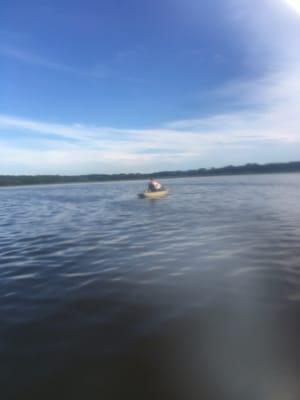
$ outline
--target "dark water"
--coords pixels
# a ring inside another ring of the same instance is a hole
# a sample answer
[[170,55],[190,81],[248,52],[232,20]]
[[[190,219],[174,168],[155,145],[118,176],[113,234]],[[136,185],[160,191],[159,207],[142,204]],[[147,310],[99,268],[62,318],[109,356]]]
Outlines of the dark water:
[[165,182],[172,192],[168,198],[155,201],[137,199],[136,194],[143,189],[143,182],[9,188],[0,190],[0,379],[1,399],[160,399],[300,400],[300,174],[171,180]]

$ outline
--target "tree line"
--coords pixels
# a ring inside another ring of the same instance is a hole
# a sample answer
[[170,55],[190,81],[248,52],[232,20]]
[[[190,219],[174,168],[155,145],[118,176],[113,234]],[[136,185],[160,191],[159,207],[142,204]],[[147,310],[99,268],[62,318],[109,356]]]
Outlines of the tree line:
[[113,174],[94,174],[70,176],[60,175],[0,175],[0,186],[30,185],[43,184],[79,183],[116,181],[133,180],[142,180],[147,179],[151,176],[157,178],[197,177],[253,174],[279,173],[296,172],[300,172],[300,162],[290,162],[286,163],[280,163],[258,164],[254,163],[238,166],[231,165],[219,168],[213,168],[207,169],[203,168],[192,170],[180,171],[182,170],[172,171],[163,171],[147,174],[143,173]]

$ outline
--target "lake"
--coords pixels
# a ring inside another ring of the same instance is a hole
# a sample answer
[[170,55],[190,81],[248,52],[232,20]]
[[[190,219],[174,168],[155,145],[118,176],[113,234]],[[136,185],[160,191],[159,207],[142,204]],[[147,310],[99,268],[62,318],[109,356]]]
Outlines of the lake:
[[58,185],[5,188],[0,189],[0,370],[1,399],[145,399],[300,400],[300,174],[263,175],[174,179],[161,181],[170,189],[170,196],[159,200],[139,199],[136,194],[144,190],[145,182],[132,182]]

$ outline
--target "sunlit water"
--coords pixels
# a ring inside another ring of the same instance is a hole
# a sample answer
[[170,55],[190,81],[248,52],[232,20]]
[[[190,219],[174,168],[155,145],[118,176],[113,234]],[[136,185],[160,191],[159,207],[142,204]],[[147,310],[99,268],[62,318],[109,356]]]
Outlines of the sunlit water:
[[154,201],[138,199],[137,194],[143,190],[144,182],[133,182],[2,188],[0,194],[0,366],[1,399],[162,399],[299,400],[300,396],[300,174],[279,175],[249,176],[165,180],[171,194],[166,198]]

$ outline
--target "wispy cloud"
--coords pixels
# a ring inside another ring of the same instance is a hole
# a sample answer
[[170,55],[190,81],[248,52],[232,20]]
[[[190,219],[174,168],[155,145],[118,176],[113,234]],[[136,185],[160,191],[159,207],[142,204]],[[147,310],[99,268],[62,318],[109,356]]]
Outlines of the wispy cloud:
[[271,74],[266,77],[248,81],[238,81],[222,87],[215,91],[214,96],[226,102],[243,105],[242,110],[223,114],[219,114],[204,118],[178,121],[167,124],[169,128],[185,130],[213,132],[222,131],[225,136],[226,131],[230,137],[235,132],[240,132],[241,135],[246,132],[252,133],[253,137],[259,136],[262,140],[277,140],[287,142],[298,142],[300,139],[300,77],[298,73],[298,67],[293,70],[289,70]]
[[21,50],[17,48],[11,47],[0,47],[0,54],[7,57],[12,58],[19,61],[30,64],[53,70],[59,71],[64,73],[73,74],[86,77],[102,79],[109,78],[111,74],[111,72],[108,66],[104,65],[87,69],[78,68],[68,65],[61,63],[50,61],[46,59],[27,50]]
[[117,52],[113,58],[104,63],[97,64],[86,68],[80,68],[62,63],[49,60],[31,51],[9,46],[0,46],[0,55],[25,63],[55,71],[87,78],[102,79],[113,79],[121,81],[136,82],[142,82],[141,78],[134,76],[125,76],[120,69],[124,64],[128,66],[133,63],[138,59],[138,50],[133,49],[131,50],[125,50]]
[[[0,131],[12,134],[12,139],[1,140],[0,159],[9,162],[8,155],[10,160],[23,160],[25,165],[38,168],[40,162],[51,171],[87,171],[91,172],[101,170],[111,171],[150,170],[164,167],[177,168],[185,165],[199,167],[220,154],[220,160],[214,164],[239,161],[257,161],[254,154],[260,154],[261,150],[273,146],[280,148],[292,149],[300,145],[300,78],[296,69],[272,74],[265,78],[254,81],[242,81],[219,89],[218,95],[223,98],[242,102],[253,105],[246,110],[217,114],[203,118],[172,121],[154,129],[124,129],[76,124],[69,125],[45,122],[5,115],[0,115]],[[13,134],[17,132],[24,135],[23,143],[30,138],[30,131],[41,136],[38,150],[25,149],[20,140],[14,141]]]

